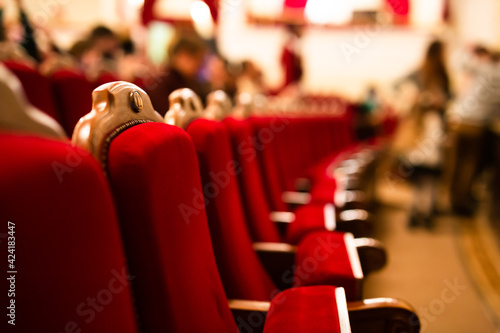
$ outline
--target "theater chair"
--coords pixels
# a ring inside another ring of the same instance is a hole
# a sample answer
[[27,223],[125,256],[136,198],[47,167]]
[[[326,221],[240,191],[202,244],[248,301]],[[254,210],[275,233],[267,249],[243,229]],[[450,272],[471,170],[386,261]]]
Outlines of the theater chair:
[[[346,186],[342,187],[343,182],[332,177],[335,168],[323,170],[324,178],[316,182],[310,193],[296,192],[287,189],[281,176],[281,170],[286,166],[280,167],[277,162],[279,146],[287,143],[280,139],[281,133],[288,125],[288,118],[278,117],[252,117],[248,119],[254,129],[252,139],[252,146],[257,147],[257,155],[267,200],[272,210],[276,212],[285,212],[290,211],[291,207],[295,207],[294,212],[304,216],[310,215],[309,211],[314,210],[316,216],[322,216],[326,206],[329,202],[335,204],[334,211],[337,230],[351,232],[358,237],[369,235],[372,228],[372,223],[367,213],[351,214],[342,218],[350,218],[344,222],[339,215],[341,210],[356,209],[366,209],[365,199],[366,195],[363,191]],[[295,225],[295,228],[305,226],[305,230],[290,231],[291,240],[301,236],[309,231],[319,227],[325,229],[325,226],[310,224],[301,225]],[[282,219],[290,214],[276,214],[272,217],[284,227],[291,218]],[[263,138],[263,133],[271,132],[273,140]],[[347,154],[339,154],[340,159]],[[302,207],[307,204],[308,208]],[[302,210],[308,211],[303,214]],[[321,222],[315,219],[316,223]]]
[[0,247],[5,255],[5,263],[2,267],[5,274],[1,284],[5,294],[3,326],[2,332],[117,332],[138,333],[124,254],[115,212],[107,182],[98,164],[89,153],[69,145],[60,126],[52,119],[26,102],[20,83],[15,76],[0,65],[0,146],[3,161],[0,165],[0,218],[2,225],[0,232]]
[[94,88],[93,84],[89,82],[83,74],[73,70],[58,70],[53,74],[51,78],[55,100],[57,105],[61,120],[61,123],[67,133],[71,136],[74,128],[80,118],[87,114],[91,107],[91,95]]
[[[246,219],[253,241],[258,242],[274,242],[285,241],[292,244],[297,244],[304,236],[313,231],[327,230],[332,231],[337,229],[337,224],[343,224],[339,229],[343,231],[355,230],[359,234],[359,226],[361,221],[366,221],[368,216],[361,216],[368,213],[360,210],[351,210],[338,213],[332,203],[323,206],[315,205],[305,205],[294,213],[286,212],[271,212],[265,197],[265,190],[262,184],[262,177],[257,160],[258,150],[264,147],[255,144],[251,123],[246,120],[235,119],[246,117],[238,110],[246,107],[237,104],[235,115],[227,117],[231,112],[227,97],[221,90],[209,95],[206,109],[204,114],[205,118],[219,120],[223,119],[231,137],[234,159],[238,162],[240,169],[237,176]],[[362,265],[366,274],[370,270],[366,267],[373,269],[380,268],[385,262],[385,252],[378,241],[365,239],[362,244],[371,244],[371,246],[358,246],[358,252],[363,252],[362,259],[368,259],[371,252],[370,266],[366,263]],[[278,229],[282,230],[283,237],[278,233]],[[216,94],[220,96],[216,99],[211,97]],[[354,227],[348,226],[356,220]],[[286,232],[284,226],[288,226]],[[278,227],[273,222],[277,223]]]
[[[292,327],[294,332],[368,332],[385,332],[396,331],[419,332],[419,321],[411,307],[401,301],[382,299],[353,303],[351,311],[342,288],[323,286],[290,289],[284,293],[275,292],[272,303],[241,300],[227,300],[217,269],[203,203],[187,219],[182,207],[193,206],[193,194],[202,191],[195,148],[187,133],[180,128],[157,122],[159,115],[155,112],[147,95],[134,85],[122,81],[101,86],[93,92],[93,111],[79,122],[73,134],[73,143],[89,150],[100,161],[107,173],[116,204],[127,256],[132,274],[138,314],[143,332],[282,332]],[[262,290],[265,296],[270,298],[263,280],[256,279],[248,286],[254,290]],[[242,275],[234,279],[248,279]],[[351,317],[357,319],[349,325]]]
[[17,76],[21,83],[28,99],[30,103],[60,123],[60,116],[57,111],[56,105],[53,96],[51,81],[47,78],[43,76],[36,70],[22,63],[11,61],[4,61],[3,64],[13,73]]
[[[268,270],[275,285],[282,289],[300,285],[323,284],[341,285],[346,288],[348,299],[357,299],[361,297],[363,270],[359,262],[356,243],[351,234],[326,232],[310,235],[297,247],[282,242],[275,227],[265,213],[261,215],[267,222],[263,220],[254,229],[265,238],[266,243],[253,243],[243,209],[239,186],[236,176],[242,172],[245,166],[237,163],[232,154],[229,135],[226,128],[222,123],[200,118],[203,114],[201,103],[196,95],[190,89],[181,89],[171,94],[170,99],[171,108],[165,117],[167,122],[185,127],[197,150],[203,187],[203,192],[198,194],[198,200],[205,198],[206,209],[212,237],[214,241],[214,250],[223,282],[230,297],[265,299],[275,286],[268,283],[267,292],[250,294],[249,281],[240,280],[233,277],[250,275],[265,281],[270,280],[258,261],[255,250]],[[314,259],[315,270],[304,275],[302,271],[312,258],[318,257],[316,252],[322,250],[324,243],[336,248],[334,252],[320,260]],[[383,262],[374,260],[365,265],[365,270],[380,268],[385,262],[385,252],[383,252]],[[361,252],[368,252],[367,242],[361,245]],[[192,214],[190,207],[186,207],[186,215]],[[371,248],[379,254],[379,248]]]

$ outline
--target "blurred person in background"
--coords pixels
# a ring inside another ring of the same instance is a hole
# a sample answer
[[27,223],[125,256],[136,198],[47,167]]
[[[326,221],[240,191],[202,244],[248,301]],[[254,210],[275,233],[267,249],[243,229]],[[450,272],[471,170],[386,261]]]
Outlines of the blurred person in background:
[[467,83],[461,94],[448,113],[449,119],[453,133],[455,147],[453,172],[450,187],[450,198],[453,211],[459,215],[471,216],[475,211],[477,201],[474,197],[472,189],[474,183],[490,163],[494,153],[494,136],[492,132],[491,125],[495,123],[500,109],[500,68],[498,57],[482,46],[477,46],[462,54],[460,67],[468,78]]
[[248,93],[252,95],[262,94],[266,94],[267,90],[263,81],[263,76],[262,71],[258,68],[256,64],[249,60],[247,60],[242,62],[241,68],[241,72],[237,79],[237,88],[238,94],[243,93]]
[[424,225],[428,227],[433,227],[433,217],[436,212],[438,184],[442,170],[442,145],[445,139],[444,111],[451,96],[449,79],[444,60],[444,45],[439,41],[433,41],[428,48],[421,67],[396,84],[398,89],[404,88],[413,92],[404,94],[409,106],[395,139],[394,148],[399,156],[399,170],[405,170],[405,176],[413,183],[414,195],[411,215],[409,221],[409,226]]
[[205,70],[206,74],[206,79],[210,85],[210,91],[223,90],[233,102],[236,94],[236,80],[234,72],[230,63],[224,58],[217,54],[212,54],[208,59]]
[[287,39],[281,55],[281,63],[283,68],[284,78],[284,83],[279,94],[300,94],[299,84],[302,78],[303,72],[302,60],[300,52],[300,38],[302,34],[302,30],[300,26],[296,25],[289,25],[287,28]]
[[168,61],[166,65],[158,74],[157,84],[146,89],[156,110],[164,117],[169,108],[169,96],[174,90],[182,88],[191,88],[201,99],[205,103],[210,88],[208,84],[200,80],[199,75],[206,52],[206,46],[202,40],[198,37],[193,35],[187,36],[179,36],[170,44],[168,52]]
[[97,80],[102,74],[110,74],[117,77],[118,75],[118,64],[117,60],[120,53],[119,37],[110,29],[104,26],[97,26],[91,30],[89,34],[85,39],[75,42],[70,50],[70,54],[74,56],[78,63],[79,68],[84,72],[88,79],[92,81]]

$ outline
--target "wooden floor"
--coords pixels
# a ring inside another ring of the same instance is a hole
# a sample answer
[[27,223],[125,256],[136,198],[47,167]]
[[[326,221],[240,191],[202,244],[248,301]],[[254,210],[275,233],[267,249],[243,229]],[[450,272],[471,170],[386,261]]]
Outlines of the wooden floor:
[[408,228],[409,204],[412,199],[412,191],[408,184],[390,185],[381,182],[377,187],[377,196],[381,204],[376,213],[377,223],[375,236],[385,243],[389,256],[389,263],[384,269],[369,276],[366,282],[364,294],[366,298],[387,296],[404,299],[411,303],[417,311],[422,323],[422,332],[434,333],[441,332],[500,332],[500,248],[485,217],[480,214],[472,219],[459,218],[450,214],[443,214],[437,218],[435,227],[431,230],[424,227]]

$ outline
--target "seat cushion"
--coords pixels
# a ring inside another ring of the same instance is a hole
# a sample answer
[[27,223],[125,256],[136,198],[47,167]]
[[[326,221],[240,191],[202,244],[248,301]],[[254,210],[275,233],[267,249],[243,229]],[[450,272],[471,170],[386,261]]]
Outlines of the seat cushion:
[[308,287],[294,288],[286,290],[274,297],[271,303],[270,309],[267,315],[264,329],[264,333],[280,333],[284,332],[305,333],[345,333],[350,332],[348,315],[346,301],[343,289],[330,286],[316,286],[314,287]]
[[363,275],[358,255],[352,234],[346,233],[326,232],[314,232],[309,234],[299,243],[295,260],[294,286],[329,285],[341,286],[345,288],[347,299],[352,300],[360,299],[362,292],[362,283]]
[[302,239],[305,236],[311,232],[318,231],[326,231],[324,230],[332,231],[336,229],[336,220],[335,209],[332,203],[328,204],[309,204],[301,206],[294,211],[295,215],[295,220],[289,224],[286,233],[286,242],[293,244],[298,244]]

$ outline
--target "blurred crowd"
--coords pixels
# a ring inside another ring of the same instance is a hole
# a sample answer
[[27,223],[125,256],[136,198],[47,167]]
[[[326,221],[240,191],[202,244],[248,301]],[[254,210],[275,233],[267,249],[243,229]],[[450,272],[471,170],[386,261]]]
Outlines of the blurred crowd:
[[260,68],[251,59],[236,63],[231,63],[220,54],[210,41],[204,40],[191,29],[179,29],[169,45],[166,58],[160,66],[152,64],[146,56],[143,45],[137,47],[128,34],[119,34],[105,26],[95,26],[83,37],[66,50],[59,47],[53,42],[49,32],[33,25],[22,5],[22,0],[16,0],[19,14],[19,25],[6,26],[3,20],[3,9],[0,1],[0,61],[17,61],[37,69],[44,75],[49,76],[61,69],[72,69],[84,74],[92,82],[123,80],[136,83],[147,90],[159,112],[163,114],[168,110],[168,96],[173,90],[186,87],[195,91],[204,101],[210,91],[222,89],[234,100],[236,95],[243,92],[254,94],[268,93]]
[[[413,184],[414,198],[410,226],[424,225],[428,227],[434,227],[434,217],[444,211],[450,211],[460,215],[471,216],[476,212],[479,201],[479,196],[476,185],[480,182],[489,184],[489,192],[495,192],[495,186],[498,182],[498,159],[496,152],[498,145],[496,141],[497,124],[500,119],[500,95],[498,90],[500,81],[500,67],[498,54],[478,45],[464,48],[457,53],[451,64],[446,63],[445,46],[441,41],[435,41],[430,44],[420,67],[396,83],[395,101],[403,101],[397,106],[402,114],[399,129],[394,141],[393,148],[396,158],[395,171],[400,177],[408,179]],[[454,86],[451,82],[449,68],[453,68],[453,74],[459,78]]]

